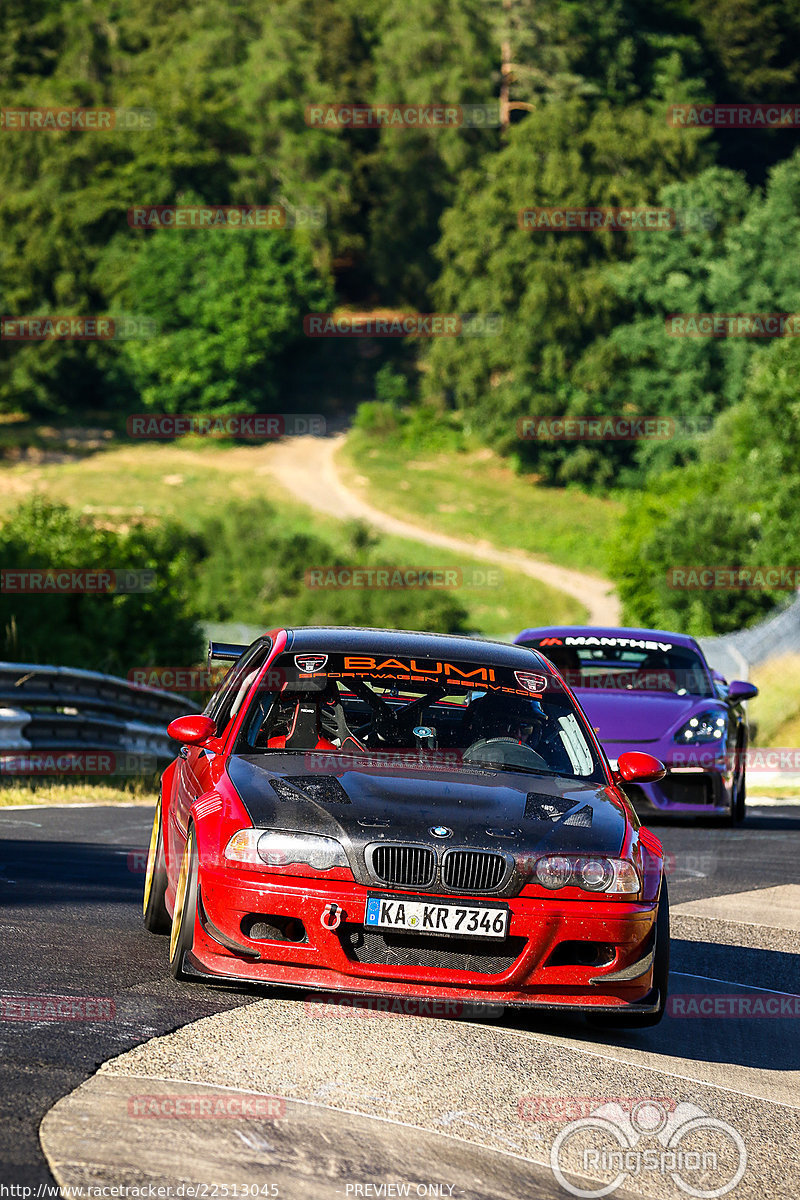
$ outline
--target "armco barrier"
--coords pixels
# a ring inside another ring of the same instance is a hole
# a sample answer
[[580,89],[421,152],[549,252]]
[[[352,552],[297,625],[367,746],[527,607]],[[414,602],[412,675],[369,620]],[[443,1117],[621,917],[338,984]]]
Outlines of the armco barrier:
[[757,624],[743,630],[713,638],[699,639],[710,662],[730,678],[746,678],[749,667],[782,655],[800,653],[800,597],[796,597],[769,614]]
[[118,754],[139,755],[162,762],[174,757],[179,747],[166,735],[166,725],[176,716],[198,710],[187,698],[162,690],[137,686],[114,676],[74,668],[0,662],[0,756],[23,755],[29,752],[56,751],[107,751]]

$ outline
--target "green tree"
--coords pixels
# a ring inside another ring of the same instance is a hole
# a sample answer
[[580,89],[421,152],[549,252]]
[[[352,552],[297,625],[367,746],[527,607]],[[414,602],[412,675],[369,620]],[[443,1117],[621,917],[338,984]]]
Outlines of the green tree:
[[348,546],[338,550],[320,535],[282,532],[273,507],[266,502],[232,505],[205,523],[202,534],[206,550],[198,585],[198,601],[208,619],[244,621],[261,624],[266,628],[281,624],[334,624],[423,629],[441,632],[466,632],[467,611],[451,594],[437,590],[320,588],[308,574],[316,568],[386,565],[376,553],[373,541],[358,522],[351,526]]
[[[718,339],[676,336],[668,332],[667,320],[671,315],[734,310],[726,306],[728,300],[737,309],[733,296],[722,300],[720,278],[726,255],[726,235],[744,219],[752,195],[741,175],[713,166],[689,181],[669,185],[660,192],[659,204],[675,211],[678,229],[638,235],[630,261],[608,267],[607,284],[630,316],[587,348],[575,368],[573,379],[593,400],[593,406],[603,412],[620,413],[629,408],[636,412],[674,418],[676,435],[665,442],[613,443],[603,449],[615,473],[627,468],[640,479],[643,470],[662,470],[695,457],[700,443],[696,434],[709,426],[726,401],[727,345]],[[564,448],[554,448],[546,460],[550,473],[558,475],[575,468]],[[591,482],[591,461],[584,479]]]
[[668,127],[662,115],[653,118],[641,109],[612,110],[604,103],[592,111],[580,101],[545,105],[510,131],[507,147],[484,163],[481,171],[466,174],[456,202],[445,215],[437,254],[443,267],[434,292],[440,311],[495,313],[503,319],[499,337],[436,339],[425,355],[424,395],[464,410],[467,424],[479,429],[503,449],[519,448],[516,425],[518,418],[532,414],[597,413],[597,395],[573,379],[574,366],[590,344],[609,335],[626,311],[623,303],[608,286],[608,268],[631,255],[634,240],[647,234],[532,231],[518,227],[518,212],[536,207],[652,206],[666,182],[695,173],[705,160],[702,139]]
[[280,397],[290,369],[290,353],[304,343],[303,315],[330,307],[332,291],[315,270],[310,250],[301,235],[283,231],[186,230],[148,234],[127,268],[117,300],[122,306],[154,320],[160,332],[153,336],[124,342],[124,352],[134,384],[146,407],[169,412],[207,412],[260,411]]
[[[385,128],[380,131],[378,143],[369,163],[368,265],[380,297],[392,297],[395,303],[424,307],[429,301],[428,289],[438,270],[431,250],[437,239],[441,214],[454,197],[459,175],[499,146],[498,130],[487,123],[475,125]],[[375,79],[371,99],[376,103],[408,103],[412,105],[492,105],[497,54],[486,22],[485,7],[477,0],[389,0],[382,13],[374,55]]]
[[[107,243],[121,230],[130,238],[125,211],[135,204],[172,203],[182,189],[191,189],[213,203],[229,202],[235,170],[232,152],[244,144],[236,125],[244,120],[236,105],[234,85],[253,25],[244,0],[191,4],[97,0],[78,6],[39,1],[25,9],[24,28],[16,0],[0,12],[0,104],[7,107],[72,106],[148,109],[156,112],[156,126],[152,129],[4,134],[0,141],[0,288],[5,315],[92,314],[107,312],[108,298],[94,275]],[[50,342],[0,345],[0,409],[27,407],[31,412],[99,409],[130,401],[130,388],[119,374],[116,349],[104,343]]]
[[698,463],[683,470],[653,476],[622,523],[610,564],[623,601],[624,620],[659,627],[684,629],[695,634],[722,633],[743,627],[788,597],[786,589],[681,589],[668,586],[670,569],[703,566],[757,568],[796,568],[800,555],[800,406],[796,382],[800,368],[800,345],[792,338],[775,344],[750,363],[743,402],[719,415]]
[[0,593],[0,654],[6,660],[64,665],[94,669],[125,676],[133,665],[192,664],[201,658],[202,645],[194,607],[189,594],[187,569],[200,549],[191,537],[169,524],[152,531],[138,527],[125,534],[98,528],[65,506],[36,498],[17,508],[0,526],[0,559],[5,569],[32,570],[121,570],[149,572],[146,591],[91,594],[87,592],[53,592],[30,594]]
[[[800,79],[800,10],[793,0],[692,0],[689,7],[707,56],[707,99],[722,103],[756,103],[793,102]],[[797,131],[782,129],[767,132],[742,128],[732,133],[722,129],[716,136],[720,163],[744,172],[751,185],[763,183],[769,169],[797,146]]]

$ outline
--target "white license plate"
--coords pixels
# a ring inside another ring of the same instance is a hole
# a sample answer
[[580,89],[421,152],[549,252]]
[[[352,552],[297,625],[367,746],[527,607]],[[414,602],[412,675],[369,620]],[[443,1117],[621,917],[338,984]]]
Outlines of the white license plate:
[[500,940],[505,938],[508,926],[509,908],[494,906],[409,900],[404,898],[368,896],[365,918],[365,927],[402,930],[411,932],[495,939]]

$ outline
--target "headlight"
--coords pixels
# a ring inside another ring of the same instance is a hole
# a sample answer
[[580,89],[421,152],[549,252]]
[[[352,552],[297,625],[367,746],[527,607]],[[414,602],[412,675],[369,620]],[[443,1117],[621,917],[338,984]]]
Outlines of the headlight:
[[232,836],[227,845],[224,856],[227,862],[263,868],[281,869],[299,865],[319,871],[326,871],[336,867],[348,868],[348,862],[342,845],[332,838],[295,832],[269,831],[251,828],[241,830]]
[[533,881],[552,891],[566,887],[576,887],[588,892],[602,892],[608,894],[637,894],[642,886],[634,864],[625,860],[597,856],[585,857],[558,856],[548,856],[537,860],[533,873]]
[[675,735],[673,740],[679,744],[684,745],[706,744],[723,741],[727,727],[727,717],[716,710],[710,710],[695,715],[682,725]]
[[538,860],[535,867],[535,875],[537,882],[549,889],[553,890],[567,886],[572,876],[572,863],[568,858],[554,856]]

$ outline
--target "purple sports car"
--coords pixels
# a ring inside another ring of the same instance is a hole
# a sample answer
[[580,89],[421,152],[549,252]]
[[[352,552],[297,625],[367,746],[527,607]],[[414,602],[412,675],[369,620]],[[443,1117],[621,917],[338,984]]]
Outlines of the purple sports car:
[[658,783],[628,785],[625,790],[636,806],[658,811],[727,818],[733,824],[745,816],[745,756],[749,731],[741,703],[757,694],[756,686],[739,680],[728,684],[718,672],[711,670],[697,642],[689,636],[659,630],[568,626],[531,628],[519,634],[514,642],[532,647],[547,656],[561,672],[588,717],[614,768],[623,751],[642,750],[663,761],[668,772]]

